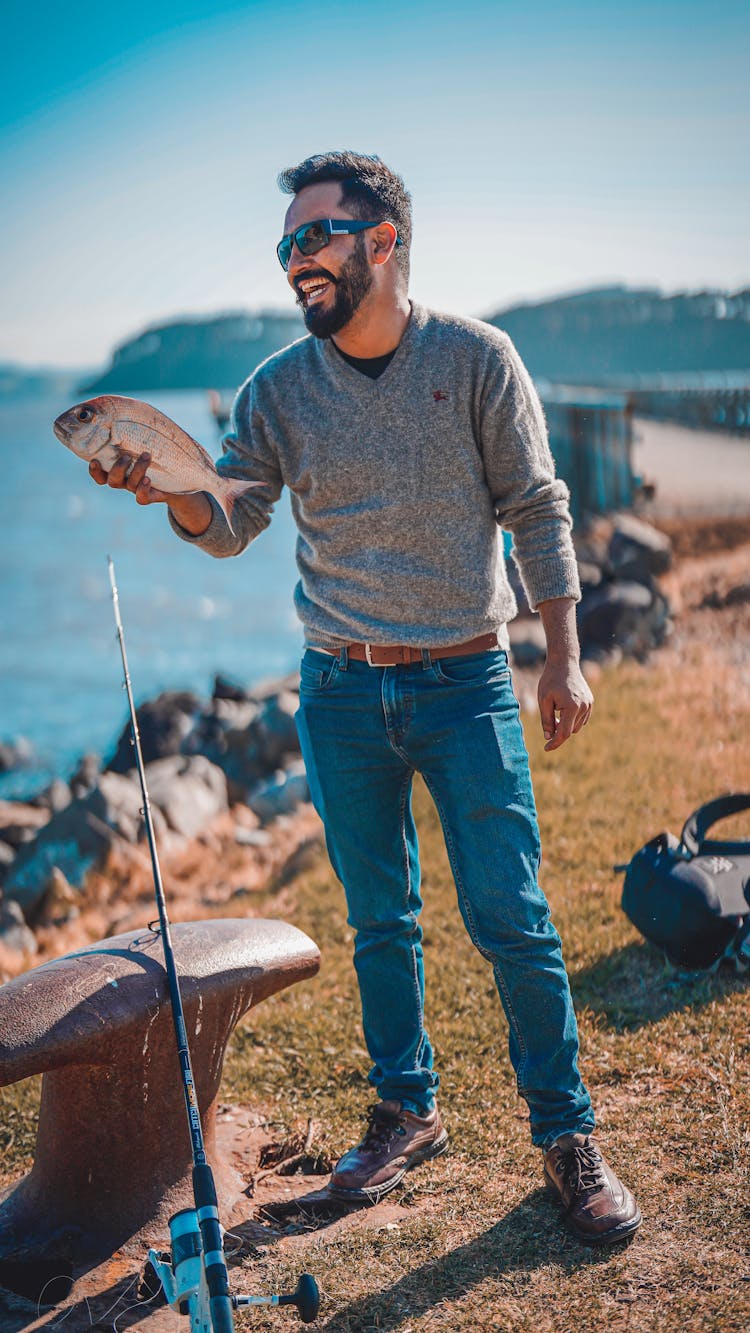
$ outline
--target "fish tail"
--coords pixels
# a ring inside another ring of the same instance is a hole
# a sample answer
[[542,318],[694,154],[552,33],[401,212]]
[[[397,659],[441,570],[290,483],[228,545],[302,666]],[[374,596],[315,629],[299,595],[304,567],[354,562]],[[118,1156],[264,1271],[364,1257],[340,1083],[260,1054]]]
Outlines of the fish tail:
[[235,503],[238,498],[249,490],[264,484],[259,482],[249,482],[231,478],[220,478],[220,484],[213,489],[213,494],[225,517],[231,532],[235,536],[237,535],[233,526],[232,519]]

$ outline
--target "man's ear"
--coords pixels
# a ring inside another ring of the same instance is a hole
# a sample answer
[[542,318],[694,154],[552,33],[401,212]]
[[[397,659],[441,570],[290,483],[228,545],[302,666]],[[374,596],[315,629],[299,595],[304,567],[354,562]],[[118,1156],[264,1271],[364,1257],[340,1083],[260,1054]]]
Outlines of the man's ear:
[[390,258],[396,245],[397,237],[397,229],[391,222],[383,222],[372,232],[372,254],[373,262],[380,265],[386,263]]

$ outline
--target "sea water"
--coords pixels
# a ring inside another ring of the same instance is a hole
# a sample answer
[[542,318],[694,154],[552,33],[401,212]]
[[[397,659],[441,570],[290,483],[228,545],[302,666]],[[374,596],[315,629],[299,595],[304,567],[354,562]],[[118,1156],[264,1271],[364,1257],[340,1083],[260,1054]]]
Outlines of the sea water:
[[[270,527],[237,559],[217,560],[174,536],[163,505],[139,507],[132,496],[93,484],[85,462],[66,449],[52,433],[52,422],[72,401],[40,396],[0,402],[0,740],[27,737],[35,754],[30,768],[0,777],[0,796],[21,796],[39,789],[53,774],[68,776],[82,754],[91,750],[107,758],[127,717],[107,570],[107,554],[114,560],[134,692],[137,704],[165,689],[189,689],[208,697],[217,671],[244,685],[286,674],[297,667],[303,634],[293,609],[295,529],[285,492],[276,507]],[[217,456],[222,446],[204,393],[184,391],[143,395]]]

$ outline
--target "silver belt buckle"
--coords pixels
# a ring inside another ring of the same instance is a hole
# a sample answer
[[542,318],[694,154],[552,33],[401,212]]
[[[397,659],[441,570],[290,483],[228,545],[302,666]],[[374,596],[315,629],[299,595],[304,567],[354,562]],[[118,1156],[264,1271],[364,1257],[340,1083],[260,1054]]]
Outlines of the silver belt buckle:
[[368,665],[372,667],[376,665],[372,660],[371,649],[372,645],[365,643],[364,645],[365,653],[365,657]]

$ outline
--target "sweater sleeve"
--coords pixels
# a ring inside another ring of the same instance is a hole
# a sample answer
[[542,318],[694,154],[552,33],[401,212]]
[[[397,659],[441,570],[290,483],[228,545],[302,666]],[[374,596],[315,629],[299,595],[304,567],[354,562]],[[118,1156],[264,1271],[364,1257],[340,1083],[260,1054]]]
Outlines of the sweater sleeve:
[[487,371],[481,401],[481,440],[485,471],[498,523],[513,535],[513,553],[530,606],[535,610],[540,602],[557,597],[580,599],[580,586],[572,539],[568,489],[562,480],[555,477],[554,463],[549,447],[543,409],[528,372],[509,337],[501,333],[502,342]]
[[218,559],[240,554],[269,524],[283,485],[278,455],[269,434],[258,400],[259,396],[255,377],[251,377],[239,391],[232,410],[231,429],[222,441],[223,453],[216,465],[220,475],[263,484],[238,497],[235,504],[232,517],[234,530],[233,534],[220,507],[213,496],[208,496],[213,515],[208,527],[199,537],[188,533],[169,511],[169,521],[176,534],[184,541],[197,545]]

